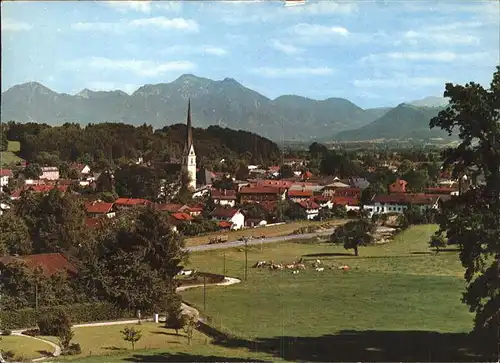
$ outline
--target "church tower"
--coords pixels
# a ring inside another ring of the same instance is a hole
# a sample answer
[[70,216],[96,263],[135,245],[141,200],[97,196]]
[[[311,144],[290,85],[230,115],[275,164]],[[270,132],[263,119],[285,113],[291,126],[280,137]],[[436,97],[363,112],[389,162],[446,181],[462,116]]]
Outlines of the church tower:
[[196,190],[196,170],[197,172],[196,157],[192,136],[191,114],[190,109],[190,100],[188,100],[187,123],[187,137],[186,142],[183,153],[182,160],[182,171],[187,173],[189,177],[189,181],[188,188],[192,190]]

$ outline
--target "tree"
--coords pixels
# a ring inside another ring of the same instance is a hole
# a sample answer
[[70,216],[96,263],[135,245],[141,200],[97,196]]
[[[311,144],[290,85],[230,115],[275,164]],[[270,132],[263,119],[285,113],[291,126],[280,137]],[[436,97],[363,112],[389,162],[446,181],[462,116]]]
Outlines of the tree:
[[444,236],[442,234],[436,233],[431,238],[429,242],[429,246],[430,248],[434,248],[436,250],[436,254],[438,254],[440,249],[446,247],[446,240]]
[[186,334],[186,335],[188,341],[188,345],[190,345],[194,332],[195,328],[197,327],[198,323],[196,316],[195,316],[191,314],[184,314],[183,317],[184,322],[183,323],[183,329]]
[[74,336],[74,332],[70,327],[69,329],[65,329],[61,330],[60,331],[58,335],[60,345],[63,353],[67,352],[70,348],[71,342]]
[[247,180],[249,176],[249,171],[248,166],[244,163],[240,163],[240,164],[235,174],[236,181],[237,180]]
[[182,328],[184,323],[182,313],[182,298],[175,293],[175,288],[172,288],[167,295],[166,321],[165,324],[167,328],[175,329],[177,336],[178,334],[178,330]]
[[15,254],[24,255],[30,254],[32,250],[32,246],[30,234],[27,226],[24,220],[20,217],[11,212],[9,212],[0,216],[0,251],[2,254],[13,255]]
[[447,149],[444,153],[444,168],[451,167],[453,177],[459,179],[464,173],[473,179],[481,173],[484,177],[484,184],[470,188],[462,194],[447,201],[442,204],[442,213],[438,216],[439,232],[445,234],[449,241],[459,245],[461,262],[465,269],[466,290],[463,296],[463,302],[469,305],[471,312],[475,312],[474,332],[490,333],[493,340],[500,329],[500,181],[500,66],[498,66],[489,89],[485,89],[479,84],[471,82],[464,86],[447,83],[444,96],[450,99],[449,106],[430,121],[430,128],[438,127],[446,131],[451,135],[454,130],[459,130],[460,145]]
[[280,169],[279,173],[280,173],[281,178],[291,178],[295,176],[294,171],[290,165],[283,165]]
[[312,158],[316,158],[322,156],[328,152],[328,150],[326,146],[322,144],[315,142],[313,142],[309,147],[309,151],[310,155]]
[[133,328],[125,327],[124,329],[119,332],[121,332],[123,336],[123,340],[130,342],[133,350],[135,349],[135,343],[139,341],[142,337],[142,333],[141,330]]
[[353,249],[355,256],[359,256],[358,250],[359,246],[364,246],[373,242],[374,237],[373,237],[376,227],[372,222],[365,219],[359,219],[361,220],[351,221],[337,228],[330,237],[330,241],[343,244],[345,249]]
[[24,170],[24,174],[27,179],[38,179],[42,173],[41,168],[37,163],[29,163]]
[[0,133],[0,151],[7,151],[8,149],[8,142],[6,133],[3,129]]

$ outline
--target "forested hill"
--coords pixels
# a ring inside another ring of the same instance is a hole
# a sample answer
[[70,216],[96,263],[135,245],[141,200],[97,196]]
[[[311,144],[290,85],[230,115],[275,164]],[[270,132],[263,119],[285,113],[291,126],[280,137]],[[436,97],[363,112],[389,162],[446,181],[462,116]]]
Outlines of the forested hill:
[[[136,161],[139,156],[143,157],[145,161],[168,161],[180,158],[186,138],[186,127],[182,124],[173,125],[156,131],[150,125],[135,126],[119,123],[110,123],[92,124],[82,127],[78,124],[66,124],[57,127],[36,123],[23,123],[8,122],[4,128],[7,139],[13,141],[20,141],[21,147],[19,155],[28,161],[49,165],[56,165],[60,162],[82,162],[97,166],[101,164],[116,164],[131,161]],[[249,162],[259,162],[267,163],[276,160],[279,155],[279,149],[276,143],[256,134],[244,131],[237,131],[216,126],[212,126],[206,129],[193,128],[193,137],[199,165],[209,166],[223,158],[233,160],[239,160],[243,159]]]

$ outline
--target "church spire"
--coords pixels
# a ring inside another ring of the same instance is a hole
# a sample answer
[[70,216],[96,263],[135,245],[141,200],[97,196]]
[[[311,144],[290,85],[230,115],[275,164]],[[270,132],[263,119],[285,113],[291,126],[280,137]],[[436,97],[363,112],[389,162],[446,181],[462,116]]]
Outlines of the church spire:
[[191,146],[192,144],[192,131],[191,118],[190,103],[190,99],[188,99],[188,103],[187,120],[187,137],[186,144],[188,151]]

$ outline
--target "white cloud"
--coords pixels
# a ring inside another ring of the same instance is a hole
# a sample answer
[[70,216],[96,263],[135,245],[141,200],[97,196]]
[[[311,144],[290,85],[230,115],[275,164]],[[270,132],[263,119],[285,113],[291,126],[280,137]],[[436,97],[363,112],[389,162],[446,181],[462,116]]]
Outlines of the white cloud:
[[151,1],[147,0],[140,0],[138,1],[104,1],[103,3],[111,7],[120,12],[126,12],[133,11],[147,13],[151,12]]
[[486,52],[466,53],[458,53],[446,51],[440,52],[395,52],[372,54],[361,59],[359,63],[373,63],[383,65],[393,65],[393,63],[386,63],[393,61],[399,62],[416,61],[421,61],[442,62],[446,63],[451,62],[460,62],[464,63],[473,62],[484,62],[489,60],[492,56],[491,54]]
[[183,5],[181,1],[157,1],[159,2],[155,2],[155,7],[158,9],[170,11],[175,12],[180,12],[182,9],[182,5]]
[[293,30],[296,34],[300,36],[311,37],[324,36],[335,35],[348,36],[349,32],[346,28],[338,26],[326,26],[315,24],[301,23],[294,26]]
[[191,19],[177,18],[170,19],[162,16],[159,17],[147,18],[132,20],[129,24],[134,27],[152,26],[165,29],[175,29],[191,31],[197,32],[199,29],[198,23]]
[[94,91],[109,91],[120,90],[125,92],[129,94],[131,94],[140,87],[138,86],[140,85],[132,84],[120,84],[112,82],[98,81],[92,81],[94,82],[89,82],[86,87],[87,88]]
[[90,57],[90,58],[74,61],[66,62],[62,64],[70,69],[92,68],[97,70],[114,71],[128,71],[140,76],[147,77],[156,76],[170,72],[188,71],[196,68],[196,64],[188,61],[155,62],[151,61],[130,59],[112,59],[101,57]]
[[282,12],[288,14],[313,15],[345,14],[350,14],[357,11],[358,9],[357,5],[353,2],[346,2],[324,1],[312,2],[306,1],[305,5],[299,6],[287,7],[283,8]]
[[354,80],[352,83],[355,87],[360,88],[379,88],[383,89],[388,88],[397,88],[420,87],[424,87],[440,85],[444,85],[448,80],[442,78],[436,77],[410,77],[406,75],[395,75],[391,77],[376,79],[372,79]]
[[132,20],[128,22],[79,22],[71,25],[71,29],[82,31],[94,31],[113,32],[118,33],[123,32],[131,28],[148,27],[155,27],[163,29],[173,29],[194,32],[198,32],[199,28],[198,24],[195,20],[180,18],[173,18],[171,19],[161,16],[160,17],[144,18]]
[[303,49],[294,46],[289,44],[285,44],[280,41],[274,38],[271,42],[272,47],[286,54],[290,55],[297,54],[303,52]]
[[250,72],[259,75],[267,77],[289,77],[307,75],[316,75],[314,76],[329,75],[335,72],[334,70],[328,67],[319,67],[315,68],[303,67],[288,67],[284,68],[262,67],[250,69]]
[[201,46],[183,46],[175,45],[177,46],[172,46],[165,49],[160,52],[163,54],[175,54],[179,55],[180,54],[184,55],[191,54],[208,54],[218,56],[224,56],[228,54],[228,52],[226,49],[214,46],[209,45]]
[[24,22],[15,21],[11,19],[5,18],[1,20],[1,30],[4,31],[28,31],[32,29],[33,27],[32,25]]

